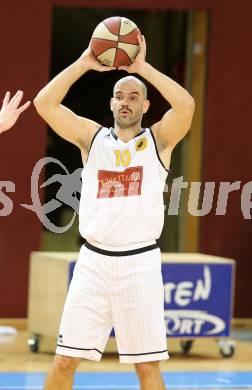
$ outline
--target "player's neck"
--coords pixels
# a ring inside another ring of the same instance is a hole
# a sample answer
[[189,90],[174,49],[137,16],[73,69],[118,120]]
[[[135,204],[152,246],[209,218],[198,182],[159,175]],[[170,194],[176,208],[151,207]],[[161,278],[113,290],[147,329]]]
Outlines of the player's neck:
[[125,142],[125,143],[130,141],[132,139],[139,133],[141,132],[141,123],[138,123],[134,126],[132,126],[127,128],[123,128],[119,127],[115,122],[114,127],[114,131],[116,135],[121,141]]

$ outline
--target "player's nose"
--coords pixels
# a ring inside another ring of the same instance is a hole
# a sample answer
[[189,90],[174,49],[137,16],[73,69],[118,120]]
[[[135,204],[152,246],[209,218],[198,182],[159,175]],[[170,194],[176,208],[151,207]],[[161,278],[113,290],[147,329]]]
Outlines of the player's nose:
[[124,109],[129,110],[129,108],[127,104],[123,104],[123,106],[122,104],[120,109],[123,110]]

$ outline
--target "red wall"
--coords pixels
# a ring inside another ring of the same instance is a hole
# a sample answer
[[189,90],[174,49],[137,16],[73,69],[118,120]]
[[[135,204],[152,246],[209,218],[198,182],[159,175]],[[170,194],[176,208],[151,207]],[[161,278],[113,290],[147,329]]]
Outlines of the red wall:
[[[242,185],[252,180],[251,170],[252,158],[251,152],[252,138],[251,126],[252,120],[251,102],[252,98],[251,88],[252,82],[251,70],[252,66],[252,56],[249,48],[252,36],[251,18],[252,4],[249,0],[237,2],[228,0],[217,1],[213,8],[210,38],[207,92],[207,106],[205,130],[203,180],[208,181],[242,181]],[[237,191],[230,195],[226,216],[215,216],[213,212],[208,216],[202,218],[200,226],[200,252],[226,256],[236,259],[237,263],[235,313],[235,317],[252,317],[252,310],[250,289],[252,269],[252,222],[243,218],[240,205],[241,199],[241,191]]]
[[[15,193],[9,194],[13,202],[14,207],[11,216],[0,218],[0,317],[26,317],[28,273],[28,264],[30,251],[38,249],[40,244],[41,227],[35,214],[21,207],[20,203],[31,203],[30,196],[30,179],[32,170],[36,162],[44,155],[45,147],[45,126],[35,113],[35,109],[31,108],[25,112],[11,131],[5,133],[0,136],[0,180],[12,180],[15,184]],[[9,0],[1,3],[0,18],[0,46],[1,50],[0,69],[0,90],[1,100],[5,91],[9,90],[13,93],[18,89],[24,89],[26,99],[33,99],[36,93],[48,80],[48,70],[50,46],[51,5],[46,1],[23,0],[21,1]]]
[[[209,9],[211,13],[211,21],[207,91],[207,106],[205,130],[203,180],[250,181],[250,155],[252,111],[249,106],[251,99],[250,92],[252,63],[249,45],[252,33],[250,17],[252,10],[251,0],[242,0],[238,3],[228,0],[170,0],[153,2],[153,0],[122,0],[119,5],[124,8],[154,8],[169,9]],[[0,293],[0,317],[22,317],[26,316],[29,251],[39,249],[41,227],[35,215],[19,206],[20,203],[30,203],[30,174],[35,163],[45,152],[45,127],[36,115],[32,108],[22,116],[12,131],[1,136],[0,148],[1,164],[1,180],[13,180],[16,185],[16,193],[10,194],[14,204],[14,211],[9,218],[0,218],[0,270],[1,274]],[[9,89],[13,92],[18,88],[24,89],[27,98],[32,99],[36,93],[48,80],[50,44],[50,32],[52,4],[92,7],[96,6],[105,7],[103,0],[45,0],[41,1],[25,0],[21,2],[10,0],[1,5],[1,32],[0,36],[1,58],[0,66],[1,82],[0,94]],[[228,208],[228,215],[221,217],[210,215],[201,219],[200,228],[200,251],[212,254],[229,256],[237,260],[236,316],[252,317],[252,306],[248,300],[249,278],[252,268],[251,220],[245,221],[242,217],[239,206],[240,192],[231,196]],[[106,0],[106,6],[118,8],[118,1]]]

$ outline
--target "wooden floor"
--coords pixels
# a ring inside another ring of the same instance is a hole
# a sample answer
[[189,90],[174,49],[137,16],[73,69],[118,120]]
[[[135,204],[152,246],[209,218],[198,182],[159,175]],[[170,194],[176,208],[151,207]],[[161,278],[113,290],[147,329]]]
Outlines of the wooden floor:
[[[178,340],[172,339],[168,339],[168,347],[171,359],[162,363],[161,368],[165,371],[252,371],[252,342],[236,341],[236,350],[235,355],[231,358],[225,359],[220,356],[218,346],[215,340],[209,339],[196,340],[194,345],[188,356],[184,356],[181,352]],[[47,371],[52,360],[55,340],[44,340],[41,346],[41,351],[38,353],[31,353],[28,348],[27,344],[27,340],[29,336],[26,330],[19,330],[17,336],[0,336],[0,372],[42,372]],[[83,361],[80,367],[80,371],[133,371],[133,365],[129,364],[119,364],[117,354],[105,354],[100,363],[87,361]]]

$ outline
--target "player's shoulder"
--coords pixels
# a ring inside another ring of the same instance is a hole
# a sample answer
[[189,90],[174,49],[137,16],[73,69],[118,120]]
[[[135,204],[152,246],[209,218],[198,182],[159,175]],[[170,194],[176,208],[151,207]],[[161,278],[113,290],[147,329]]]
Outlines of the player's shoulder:
[[139,134],[143,136],[146,137],[152,141],[155,141],[155,137],[152,127],[148,126],[150,127],[144,127],[142,131],[143,132]]
[[96,128],[96,129],[93,133],[90,142],[90,147],[95,143],[104,144],[104,141],[110,139],[111,130],[112,129],[101,125],[100,126]]
[[93,138],[97,137],[102,139],[110,137],[111,132],[111,128],[109,128],[105,126],[100,125],[96,130],[94,133]]

